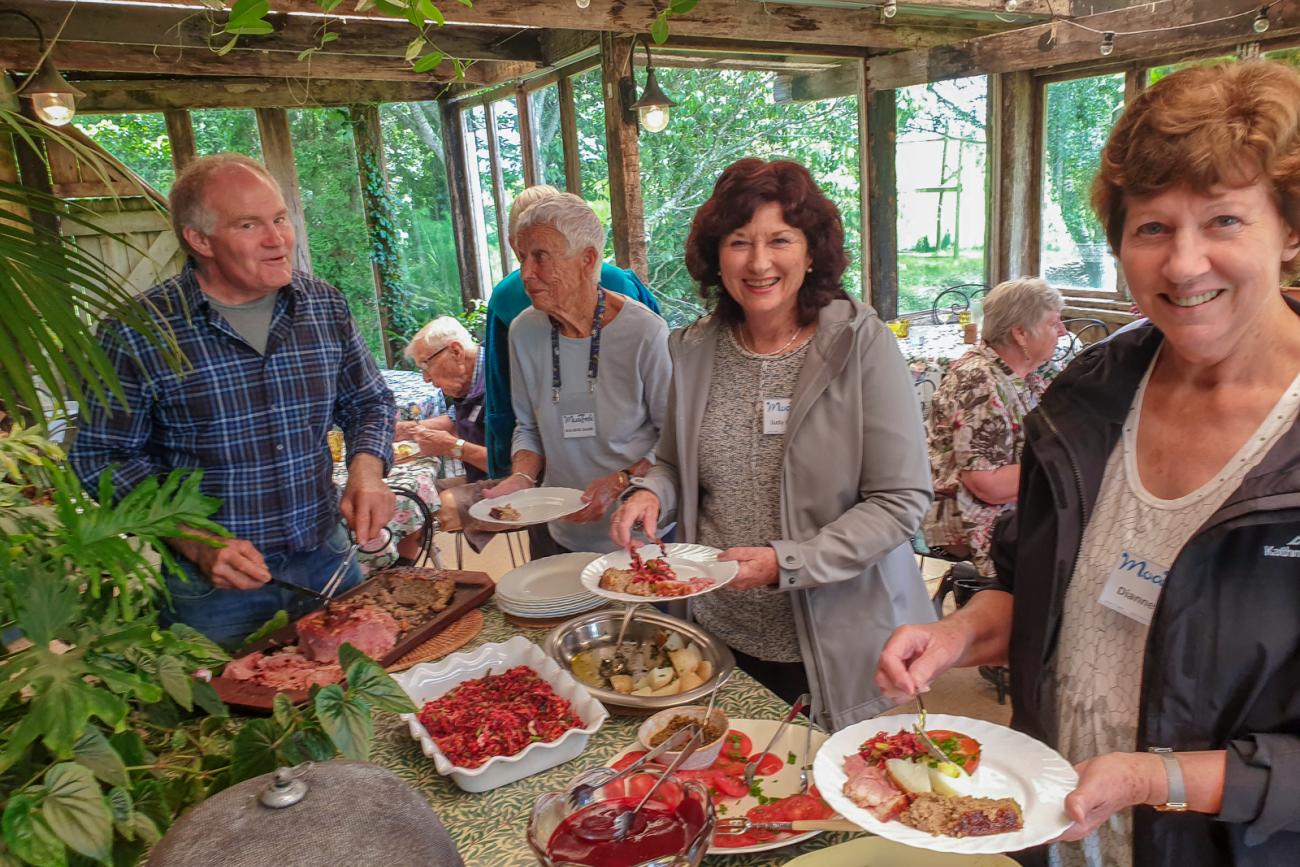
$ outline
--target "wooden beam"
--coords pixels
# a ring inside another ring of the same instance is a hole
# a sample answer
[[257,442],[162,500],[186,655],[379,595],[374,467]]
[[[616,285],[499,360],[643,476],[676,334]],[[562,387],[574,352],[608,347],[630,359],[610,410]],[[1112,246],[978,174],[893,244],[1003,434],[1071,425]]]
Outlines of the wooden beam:
[[[5,7],[26,13],[36,20],[48,37],[62,29],[59,39],[80,42],[197,49],[208,53],[210,43],[220,45],[227,37],[212,37],[226,22],[228,15],[201,7],[127,4],[98,2],[75,4],[66,0],[6,0]],[[312,64],[332,54],[382,56],[402,59],[406,46],[416,35],[408,21],[388,18],[323,17],[317,5],[315,16],[272,14],[266,19],[276,29],[270,35],[241,37],[230,57],[246,52],[273,51],[297,53],[319,47]],[[538,32],[516,28],[462,26],[436,29],[429,38],[432,46],[462,60],[526,61],[535,64],[545,60]],[[337,40],[321,45],[323,32],[337,34]],[[35,34],[18,33],[12,36],[35,39]]]
[[856,131],[858,155],[859,213],[860,247],[858,253],[862,299],[869,300],[873,291],[870,250],[872,241],[871,222],[871,192],[868,127],[869,85],[866,75],[867,70],[865,59],[856,63],[857,87],[857,118]]
[[[14,146],[21,185],[46,196],[54,194],[46,153],[45,140],[38,136],[33,136],[34,145],[15,137]],[[42,208],[29,211],[31,221],[38,231],[46,233],[53,238],[59,237],[59,218],[47,209]],[[19,111],[28,120],[41,124],[32,107],[31,99],[18,98]]]
[[[869,73],[873,89],[887,89],[980,74],[1047,69],[1100,60],[1098,32],[1112,31],[1117,33],[1110,62],[1231,45],[1257,39],[1251,24],[1261,5],[1259,0],[1169,0],[1078,18],[1074,23],[1063,20],[972,39],[952,45],[875,57],[869,61]],[[1278,0],[1270,9],[1270,38],[1300,32],[1300,0]]]
[[1042,170],[1041,165],[1043,141],[1044,87],[1029,71],[989,76],[989,93],[991,121],[987,128],[991,199],[989,240],[986,266],[990,285],[1021,276],[1039,274],[1041,250]]
[[[0,183],[15,185],[20,184],[19,167],[15,140],[9,132],[0,132]],[[0,68],[0,108],[15,112],[20,110],[13,80],[6,70]],[[29,210],[21,202],[0,202],[0,213],[8,213],[25,221],[29,216]]]
[[565,191],[582,196],[581,165],[577,128],[576,109],[572,79],[566,76],[560,79],[557,84],[561,134],[564,159],[565,181]]
[[188,164],[195,160],[197,153],[191,117],[189,111],[184,109],[170,109],[163,112],[168,134],[172,161],[175,172],[178,176]]
[[[310,63],[298,61],[296,52],[239,48],[222,57],[205,48],[117,44],[60,40],[51,49],[50,56],[62,72],[74,71],[171,75],[205,75],[280,79],[300,77],[303,91],[313,77],[403,82],[421,82],[450,81],[455,75],[449,61],[441,64],[431,73],[415,73],[401,56],[319,54],[312,57]],[[490,84],[522,74],[534,68],[532,63],[479,61],[465,69],[465,82],[472,84]],[[7,36],[0,38],[0,68],[31,69],[42,54],[35,39],[12,39]]]
[[611,208],[611,220],[616,263],[623,268],[631,268],[644,280],[648,279],[648,265],[639,159],[639,127],[635,113],[627,110],[626,90],[635,86],[630,79],[630,58],[633,48],[632,38],[607,34],[602,35],[601,53],[602,81]]
[[495,104],[485,105],[486,137],[488,146],[491,182],[491,191],[495,214],[495,219],[498,235],[498,250],[502,267],[502,275],[509,274],[513,269],[511,263],[511,252],[507,239],[507,222],[503,175],[500,159],[499,134],[495,111]]
[[87,94],[77,101],[79,113],[147,112],[189,109],[283,107],[306,108],[389,102],[434,101],[450,93],[449,85],[437,82],[386,82],[351,80],[313,80],[301,83],[288,82],[284,79],[220,78],[180,79],[75,80],[76,86]]
[[269,172],[279,183],[295,230],[295,268],[305,272],[312,272],[305,218],[294,157],[287,111],[279,108],[258,108],[256,114],[264,162]]
[[869,245],[866,249],[869,262],[869,301],[883,320],[896,319],[898,302],[896,137],[897,127],[895,91],[872,91],[866,103],[866,148],[859,158],[867,163],[868,206],[865,210],[869,229]]
[[446,100],[440,100],[444,162],[446,167],[454,238],[461,284],[461,293],[464,309],[469,310],[474,299],[485,299],[485,293],[479,277],[478,253],[468,200],[468,184],[478,182],[468,174],[465,135],[459,107]]
[[516,91],[516,100],[518,124],[518,132],[521,144],[524,183],[525,187],[536,185],[541,172],[539,157],[534,136],[531,101],[529,92],[520,87]]
[[[826,8],[802,5],[757,3],[752,0],[707,0],[686,14],[672,16],[672,33],[681,35],[762,40],[778,43],[843,44],[894,50],[925,46],[952,39],[950,22],[934,16],[902,14],[885,22],[877,9]],[[475,0],[470,8],[455,2],[439,5],[449,24],[488,24],[571,30],[591,30],[625,34],[648,33],[662,5],[654,0],[593,0],[585,10],[572,3],[553,0]],[[273,10],[321,14],[315,0],[270,0]],[[387,17],[374,7],[348,15],[376,18]],[[1045,6],[1047,0],[1024,0]]]
[[[349,111],[354,141],[360,185],[364,204],[363,210],[372,251],[381,246],[385,252],[395,253],[395,242],[384,237],[385,231],[381,224],[391,217],[387,203],[388,181],[378,106],[351,106]],[[391,319],[391,306],[385,292],[385,274],[375,256],[371,256],[373,289],[386,367],[393,368],[395,360],[401,357],[403,336],[392,334]]]
[[862,77],[858,63],[844,63],[828,70],[811,74],[777,75],[774,87],[774,98],[777,103],[820,100],[857,94]]

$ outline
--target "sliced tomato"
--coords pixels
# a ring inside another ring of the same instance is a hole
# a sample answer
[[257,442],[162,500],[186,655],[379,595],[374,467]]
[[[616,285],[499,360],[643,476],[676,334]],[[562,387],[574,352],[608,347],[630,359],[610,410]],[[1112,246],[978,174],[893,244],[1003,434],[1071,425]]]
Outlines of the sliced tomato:
[[615,770],[622,770],[628,767],[647,754],[646,750],[630,752],[617,760],[610,766]]
[[654,785],[659,778],[657,775],[637,773],[630,777],[626,781],[627,797],[638,799],[642,798]]
[[785,764],[781,758],[771,753],[765,753],[760,757],[757,755],[750,757],[749,761],[759,760],[756,771],[756,776],[769,776],[778,773]]
[[973,738],[967,735],[949,730],[927,730],[927,734],[937,745],[969,774],[974,772],[980,763],[980,743]]
[[750,737],[738,730],[730,729],[724,737],[721,755],[730,759],[745,762],[753,746]]
[[834,815],[833,809],[818,797],[797,794],[783,798],[771,803],[752,808],[746,815],[753,821],[778,822],[825,819]]
[[713,770],[733,776],[739,777],[743,777],[747,759],[743,757],[736,759],[732,759],[721,753],[710,767]]
[[752,831],[739,834],[729,834],[715,833],[712,840],[712,846],[718,848],[739,848],[757,845],[763,841]]
[[723,797],[736,798],[744,797],[750,792],[743,779],[714,771],[712,783],[714,789]]

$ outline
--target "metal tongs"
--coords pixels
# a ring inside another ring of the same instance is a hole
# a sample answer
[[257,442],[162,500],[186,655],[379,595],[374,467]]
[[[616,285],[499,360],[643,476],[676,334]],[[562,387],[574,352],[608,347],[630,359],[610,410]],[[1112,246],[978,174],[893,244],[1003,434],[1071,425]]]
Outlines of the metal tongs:
[[799,697],[785,716],[769,741],[766,747],[745,765],[744,780],[747,787],[752,787],[758,766],[763,758],[777,742],[790,722],[810,705],[810,695],[806,693]]
[[347,552],[318,594],[326,604],[331,600],[340,585],[352,562],[359,552],[370,554],[382,552],[393,539],[393,532],[385,525],[376,538],[382,538],[382,542],[376,547],[368,549],[364,547],[350,528],[348,533],[352,543]]
[[567,801],[573,809],[579,809],[593,802],[597,790],[618,780],[638,772],[646,765],[654,761],[663,753],[678,750],[689,740],[694,732],[694,726],[686,726],[675,732],[640,758],[621,770],[606,767],[596,768],[581,774],[569,790]]
[[926,711],[923,702],[918,692],[916,699],[919,710],[918,718],[913,725],[913,732],[926,748],[930,757],[942,763],[951,763],[951,759],[932,740],[925,729]]

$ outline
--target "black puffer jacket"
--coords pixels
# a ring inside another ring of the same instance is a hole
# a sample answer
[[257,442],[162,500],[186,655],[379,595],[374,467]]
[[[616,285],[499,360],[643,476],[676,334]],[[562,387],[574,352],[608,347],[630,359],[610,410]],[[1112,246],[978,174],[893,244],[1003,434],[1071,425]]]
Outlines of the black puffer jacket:
[[[1226,784],[1221,815],[1159,813],[1144,806],[1135,810],[1134,864],[1138,865],[1279,867],[1300,864],[1300,427],[1288,432],[1177,555],[1153,616],[1145,654],[1137,749],[1227,750]],[[1001,586],[1014,594],[1014,621],[1010,649],[1014,726],[1050,744],[1056,743],[1056,706],[1049,676],[1060,636],[1063,602],[1108,460],[1140,381],[1164,337],[1150,326],[1123,333],[1081,355],[1053,384],[1035,412],[1028,416],[1018,508],[999,528],[993,551]],[[1204,436],[1215,436],[1215,420],[1204,419]]]

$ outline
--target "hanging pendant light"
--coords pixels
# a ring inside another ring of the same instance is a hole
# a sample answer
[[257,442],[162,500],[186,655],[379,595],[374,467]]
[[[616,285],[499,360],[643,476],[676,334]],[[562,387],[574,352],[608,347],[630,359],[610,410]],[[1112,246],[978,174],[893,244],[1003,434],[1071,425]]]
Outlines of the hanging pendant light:
[[0,10],[0,12],[19,16],[27,20],[37,32],[41,55],[44,59],[37,68],[23,80],[16,90],[17,95],[31,100],[36,114],[44,122],[52,126],[62,126],[70,122],[75,114],[75,99],[86,95],[66,81],[53,62],[46,54],[46,45],[43,33],[38,23],[30,16],[18,10]]
[[630,107],[638,112],[640,123],[647,132],[655,133],[663,131],[669,124],[671,107],[678,104],[665,94],[659,86],[656,79],[648,42],[642,38],[647,57],[647,68],[646,81],[640,97]]

